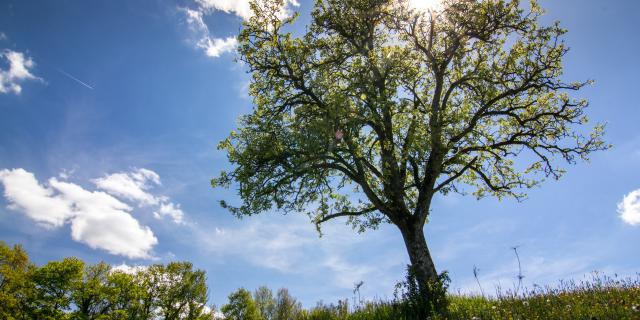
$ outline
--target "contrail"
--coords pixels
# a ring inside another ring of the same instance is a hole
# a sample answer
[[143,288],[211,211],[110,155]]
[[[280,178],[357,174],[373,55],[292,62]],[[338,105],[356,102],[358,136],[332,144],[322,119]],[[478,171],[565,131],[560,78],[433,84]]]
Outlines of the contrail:
[[92,90],[94,90],[94,88],[86,83],[80,80],[68,73],[60,69],[56,68],[57,71],[71,79],[88,88]]

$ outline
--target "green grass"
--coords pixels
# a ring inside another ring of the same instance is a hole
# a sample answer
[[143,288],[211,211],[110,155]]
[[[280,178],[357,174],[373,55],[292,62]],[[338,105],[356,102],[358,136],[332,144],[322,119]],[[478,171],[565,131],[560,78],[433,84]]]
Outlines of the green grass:
[[[565,319],[640,319],[640,273],[636,279],[628,278],[609,277],[598,274],[594,274],[592,279],[576,282],[571,281],[563,282],[554,287],[538,287],[518,293],[510,292],[500,293],[493,297],[472,296],[464,295],[449,295],[448,315],[431,318],[435,320],[440,319]],[[404,316],[402,302],[391,302],[380,301],[364,303],[357,307],[355,311],[347,312],[343,305],[340,309],[336,306],[320,306],[306,312],[301,319],[318,320],[343,320],[412,319]]]

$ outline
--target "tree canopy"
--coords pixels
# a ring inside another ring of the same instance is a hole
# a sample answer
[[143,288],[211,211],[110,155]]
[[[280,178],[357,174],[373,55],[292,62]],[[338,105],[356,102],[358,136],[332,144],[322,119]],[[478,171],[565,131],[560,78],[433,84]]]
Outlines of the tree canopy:
[[5,319],[120,319],[148,319],[201,320],[214,318],[211,309],[205,309],[208,297],[204,270],[193,270],[191,263],[184,262],[173,262],[166,265],[156,264],[130,273],[103,263],[88,265],[76,258],[66,258],[61,261],[52,261],[40,267],[31,264],[27,255],[19,244],[12,248],[0,241],[0,318]]
[[439,7],[424,11],[413,9],[407,0],[317,0],[305,32],[293,32],[297,15],[283,17],[283,0],[268,0],[252,2],[253,16],[245,22],[239,36],[239,57],[252,75],[250,91],[254,104],[254,111],[241,117],[238,129],[218,146],[226,151],[233,168],[212,180],[212,186],[228,186],[237,182],[242,203],[234,206],[223,200],[221,204],[239,217],[271,210],[305,212],[317,226],[333,218],[348,217],[348,222],[360,232],[389,222],[399,226],[412,263],[419,267],[418,278],[436,280],[437,276],[423,233],[434,195],[452,192],[473,193],[477,198],[489,197],[524,199],[527,190],[548,178],[560,178],[565,170],[563,165],[587,159],[590,153],[608,148],[603,139],[603,125],[598,124],[589,129],[585,112],[588,102],[573,95],[591,81],[570,81],[563,78],[563,59],[569,50],[563,39],[566,32],[558,22],[548,25],[539,23],[543,11],[534,0],[527,6],[516,0],[443,0]]

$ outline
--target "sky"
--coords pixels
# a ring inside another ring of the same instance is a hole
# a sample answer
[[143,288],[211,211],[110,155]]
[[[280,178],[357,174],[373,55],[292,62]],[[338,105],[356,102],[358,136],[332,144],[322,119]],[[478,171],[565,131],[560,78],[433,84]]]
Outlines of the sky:
[[[1,0],[0,5],[0,240],[10,244],[22,244],[37,264],[74,255],[92,264],[101,261],[128,267],[187,260],[206,272],[211,302],[221,306],[229,293],[241,286],[252,290],[264,284],[274,289],[285,287],[308,308],[319,301],[332,302],[353,296],[354,283],[364,281],[360,291],[363,299],[392,298],[394,285],[403,278],[408,259],[399,231],[390,225],[358,235],[340,220],[325,224],[321,238],[306,216],[270,212],[238,220],[218,205],[218,200],[239,201],[236,189],[212,189],[208,181],[230,165],[215,145],[236,128],[238,116],[250,112],[253,104],[248,94],[249,76],[243,66],[235,61],[235,39],[243,20],[251,16],[246,0],[45,1]],[[578,92],[591,103],[587,113],[593,123],[607,123],[605,139],[615,146],[610,150],[593,154],[590,162],[571,166],[560,181],[549,181],[530,191],[526,201],[483,199],[454,195],[437,197],[425,233],[438,270],[450,272],[453,291],[464,293],[480,292],[473,275],[474,265],[484,291],[513,288],[519,269],[512,247],[518,246],[525,286],[553,284],[562,279],[584,279],[594,271],[633,277],[640,271],[640,92],[638,53],[640,49],[640,1],[545,0],[540,3],[547,11],[541,22],[548,24],[558,19],[569,32],[564,39],[571,49],[565,59],[565,78],[573,81],[593,79],[595,84]],[[312,6],[311,1],[288,2],[283,14],[299,11],[303,14],[296,28],[303,30]]]

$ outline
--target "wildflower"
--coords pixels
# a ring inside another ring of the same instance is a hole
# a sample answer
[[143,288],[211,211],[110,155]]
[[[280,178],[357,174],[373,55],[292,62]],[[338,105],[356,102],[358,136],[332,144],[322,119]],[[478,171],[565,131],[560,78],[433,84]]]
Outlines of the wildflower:
[[470,319],[473,320],[481,320],[481,318],[474,316]]
[[523,304],[525,306],[529,306],[529,305],[528,301],[524,301]]
[[637,312],[639,312],[640,310],[640,306],[638,305],[634,305],[631,307],[632,311]]
[[494,305],[495,306],[492,306],[493,311],[494,310],[498,308]]

